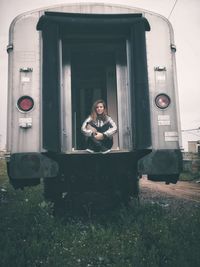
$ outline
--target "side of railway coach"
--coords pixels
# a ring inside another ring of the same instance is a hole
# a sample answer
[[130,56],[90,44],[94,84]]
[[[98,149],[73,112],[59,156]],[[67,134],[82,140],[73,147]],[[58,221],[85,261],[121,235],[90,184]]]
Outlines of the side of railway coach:
[[[12,23],[10,29],[9,43],[7,48],[9,56],[8,111],[7,150],[11,153],[8,162],[8,172],[11,184],[16,188],[38,184],[43,177],[44,181],[45,196],[51,199],[65,192],[100,190],[104,191],[108,189],[121,191],[125,195],[134,195],[138,193],[138,175],[147,174],[150,179],[176,183],[181,169],[180,134],[176,77],[175,54],[175,48],[172,29],[170,23],[162,16],[140,9],[115,5],[93,3],[87,4],[60,5],[19,15]],[[82,122],[89,114],[92,103],[101,97],[107,102],[108,112],[117,123],[118,131],[114,138],[114,144],[110,153],[105,155],[99,153],[89,154],[85,151],[85,142],[80,130]]]

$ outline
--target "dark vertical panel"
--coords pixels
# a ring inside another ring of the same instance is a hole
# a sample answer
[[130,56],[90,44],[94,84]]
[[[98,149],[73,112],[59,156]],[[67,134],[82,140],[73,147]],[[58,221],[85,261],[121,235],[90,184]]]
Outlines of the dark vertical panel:
[[59,75],[59,55],[58,32],[58,24],[48,23],[48,25],[46,24],[43,29],[43,81],[42,94],[43,116],[43,121],[42,119],[43,127],[43,147],[49,151],[58,152],[60,151],[60,110]]
[[133,134],[135,137],[134,143],[136,149],[145,149],[151,145],[151,139],[150,118],[149,95],[148,79],[147,66],[146,51],[145,28],[143,21],[141,21],[136,23],[131,29],[131,85],[132,93],[131,91],[132,99],[133,119],[132,123],[133,127]]

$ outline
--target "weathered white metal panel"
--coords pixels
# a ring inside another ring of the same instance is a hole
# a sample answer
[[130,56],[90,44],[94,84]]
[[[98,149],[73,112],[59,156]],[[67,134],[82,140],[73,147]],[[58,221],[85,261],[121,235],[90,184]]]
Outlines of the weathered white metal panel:
[[[39,51],[40,41],[38,32],[36,30],[36,25],[39,18],[39,13],[37,12],[32,14],[28,14],[20,17],[13,22],[10,32],[10,43],[13,44],[13,51],[9,53],[10,58],[9,81],[10,79],[9,88],[10,92],[9,97],[8,110],[10,114],[8,122],[8,148],[12,153],[19,152],[28,152],[32,151],[34,152],[39,151],[40,147],[40,101],[41,97],[40,88],[40,55]],[[34,100],[35,104],[33,110],[27,113],[21,112],[17,109],[17,100],[24,95],[30,95]],[[21,127],[21,122],[27,118],[31,119],[32,123],[31,127],[25,128]],[[28,68],[32,70],[29,72],[23,71]]]
[[[174,43],[173,38],[173,34],[171,26],[165,18],[151,14],[145,13],[145,16],[149,22],[151,27],[151,31],[146,33],[147,49],[148,73],[149,78],[150,100],[151,119],[152,135],[152,144],[153,148],[158,149],[172,149],[179,148],[178,137],[176,141],[166,142],[164,135],[164,131],[178,131],[177,105],[175,92],[176,88],[174,73],[173,69],[176,67],[173,64],[173,53],[171,49],[170,45]],[[171,104],[166,110],[162,110],[156,107],[155,102],[155,97],[160,93],[165,93],[170,96],[171,100]],[[158,116],[167,116],[171,119],[164,122],[160,121]],[[159,72],[158,67],[167,69]]]

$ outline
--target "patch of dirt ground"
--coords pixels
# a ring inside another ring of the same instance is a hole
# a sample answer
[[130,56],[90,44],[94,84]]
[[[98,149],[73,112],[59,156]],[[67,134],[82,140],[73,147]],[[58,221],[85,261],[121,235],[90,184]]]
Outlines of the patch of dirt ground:
[[140,179],[140,198],[141,202],[146,202],[155,203],[160,205],[164,207],[173,206],[177,206],[185,208],[187,206],[188,208],[193,207],[200,207],[200,185],[199,180],[195,181],[188,182],[186,181],[178,181],[177,184],[170,184],[168,185],[164,183],[166,182],[157,182],[149,181],[145,176]]

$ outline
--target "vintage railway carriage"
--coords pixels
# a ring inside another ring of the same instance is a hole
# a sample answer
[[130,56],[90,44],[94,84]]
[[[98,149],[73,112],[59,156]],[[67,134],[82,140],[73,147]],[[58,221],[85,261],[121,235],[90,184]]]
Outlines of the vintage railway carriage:
[[[104,4],[85,4],[62,5],[26,13],[19,16],[11,23],[8,48],[9,62],[8,110],[8,126],[7,149],[10,153],[8,164],[8,170],[10,181],[15,188],[37,184],[43,177],[45,192],[45,196],[52,199],[61,195],[66,192],[104,191],[108,190],[121,192],[123,196],[138,195],[138,175],[148,174],[149,179],[176,183],[181,169],[181,155],[179,145],[179,124],[176,81],[175,58],[175,48],[172,29],[170,23],[164,17],[144,10],[128,7]],[[89,113],[93,101],[102,97],[107,103],[109,113],[117,123],[118,131],[114,138],[114,144],[110,153],[105,155],[100,153],[88,154],[85,150],[85,142],[80,129],[83,121]]]

